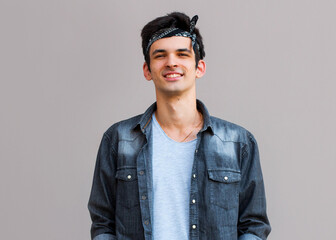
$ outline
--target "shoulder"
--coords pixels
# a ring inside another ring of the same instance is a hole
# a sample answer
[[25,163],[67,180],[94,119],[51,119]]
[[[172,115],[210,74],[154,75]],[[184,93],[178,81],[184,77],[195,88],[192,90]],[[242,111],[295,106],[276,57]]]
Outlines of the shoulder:
[[255,141],[254,138],[253,134],[245,128],[239,125],[219,118],[212,116],[210,118],[212,123],[213,131],[214,134],[224,142],[235,142],[239,143],[248,144],[251,140]]
[[141,114],[136,116],[117,122],[112,125],[104,132],[104,136],[105,136],[111,140],[113,140],[121,138],[127,140],[127,139],[131,140],[132,139],[137,135],[139,134],[139,130],[137,130],[137,125],[139,122],[143,114]]

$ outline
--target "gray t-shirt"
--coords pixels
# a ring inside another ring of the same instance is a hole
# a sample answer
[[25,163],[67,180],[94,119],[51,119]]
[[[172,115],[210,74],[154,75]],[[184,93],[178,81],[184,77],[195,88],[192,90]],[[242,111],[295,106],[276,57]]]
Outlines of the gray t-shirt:
[[153,240],[185,240],[189,239],[189,216],[190,194],[191,175],[197,139],[187,142],[177,142],[167,136],[158,123],[153,113],[152,117],[153,121],[153,181],[154,194],[153,199]]

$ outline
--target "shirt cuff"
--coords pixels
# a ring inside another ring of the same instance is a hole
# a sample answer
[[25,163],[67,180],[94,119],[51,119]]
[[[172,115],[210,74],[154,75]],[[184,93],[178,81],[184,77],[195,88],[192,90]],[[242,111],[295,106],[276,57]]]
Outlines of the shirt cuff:
[[262,240],[262,239],[252,234],[243,234],[245,235],[241,235],[238,240]]
[[113,235],[109,234],[100,234],[96,236],[96,238],[95,236],[93,240],[114,240],[118,239]]

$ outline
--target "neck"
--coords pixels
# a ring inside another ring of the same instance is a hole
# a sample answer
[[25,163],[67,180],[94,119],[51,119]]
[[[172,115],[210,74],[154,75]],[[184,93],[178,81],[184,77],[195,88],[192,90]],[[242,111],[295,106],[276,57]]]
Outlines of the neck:
[[195,94],[189,97],[185,96],[175,96],[169,97],[165,96],[164,99],[157,95],[157,109],[155,113],[156,118],[159,123],[168,136],[174,140],[179,142],[188,141],[195,139],[198,132],[202,127],[203,119],[201,114],[197,110],[196,98]]
[[189,126],[199,122],[199,120],[196,102],[196,98],[194,97],[191,98],[178,96],[179,97],[161,98],[157,97],[157,109],[155,114],[157,119],[162,126],[166,128],[174,128],[183,129]]

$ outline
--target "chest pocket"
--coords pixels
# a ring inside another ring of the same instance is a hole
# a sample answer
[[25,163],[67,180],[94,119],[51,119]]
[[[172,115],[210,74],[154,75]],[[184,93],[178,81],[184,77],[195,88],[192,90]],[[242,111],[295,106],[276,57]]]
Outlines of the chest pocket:
[[236,172],[228,170],[208,170],[209,185],[210,191],[210,202],[222,208],[227,209],[238,208],[239,202],[239,183],[241,179],[241,175],[240,172]]
[[139,205],[139,192],[138,187],[137,172],[136,168],[124,168],[126,169],[121,169],[117,170],[116,174],[117,184],[117,188],[116,190],[117,194],[116,198],[117,204],[119,204],[127,208],[131,208],[136,206]]

